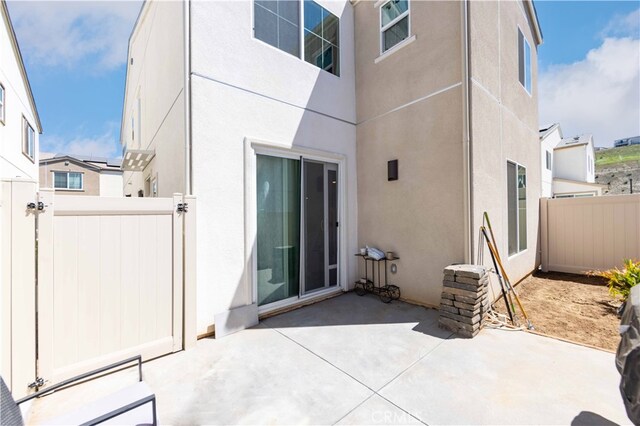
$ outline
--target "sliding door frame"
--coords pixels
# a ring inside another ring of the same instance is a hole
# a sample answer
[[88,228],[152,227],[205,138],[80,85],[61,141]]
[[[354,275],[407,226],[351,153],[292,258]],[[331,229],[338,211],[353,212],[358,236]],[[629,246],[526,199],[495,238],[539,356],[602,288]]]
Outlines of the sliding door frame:
[[[245,157],[244,167],[245,209],[245,252],[246,270],[244,282],[247,299],[247,304],[258,304],[257,249],[257,207],[256,203],[257,191],[256,185],[257,173],[257,155],[264,155],[290,159],[296,159],[301,161],[301,178],[303,174],[303,159],[327,163],[337,164],[338,188],[338,195],[337,199],[338,207],[338,285],[302,295],[303,280],[300,281],[300,291],[298,297],[292,297],[258,307],[258,312],[261,314],[308,301],[309,299],[318,298],[337,292],[345,291],[348,287],[346,265],[348,265],[346,257],[347,237],[348,233],[346,227],[346,156],[340,154],[300,147],[293,147],[289,145],[247,138],[244,145]],[[301,261],[301,273],[304,266]],[[301,245],[304,238],[301,234]],[[304,191],[301,187],[301,197]]]
[[[328,181],[329,171],[335,171],[338,183],[336,203],[338,204],[338,216],[337,221],[340,225],[340,199],[341,185],[339,173],[340,173],[340,165],[334,161],[322,161],[303,156],[301,160],[301,216],[300,233],[301,239],[300,292],[300,297],[309,296],[331,288],[330,271],[337,268],[337,279],[338,285],[332,288],[339,287],[340,280],[341,252],[340,246],[341,230],[341,226],[337,227],[336,231],[338,242],[337,247],[336,262],[332,267],[330,260],[329,234],[330,230],[329,225],[329,188]],[[324,256],[323,263],[323,269],[325,274],[323,286],[318,288],[306,291],[306,252],[307,248],[306,241],[307,234],[306,219],[307,216],[305,192],[306,186],[305,164],[310,162],[322,165],[323,169],[322,179],[323,183],[323,220],[324,224],[323,233]]]

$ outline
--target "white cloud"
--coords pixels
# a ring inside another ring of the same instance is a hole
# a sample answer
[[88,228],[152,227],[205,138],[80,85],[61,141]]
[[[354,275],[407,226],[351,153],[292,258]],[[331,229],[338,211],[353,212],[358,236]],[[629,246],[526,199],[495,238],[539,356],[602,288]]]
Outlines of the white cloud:
[[48,135],[43,134],[40,139],[40,151],[61,154],[82,155],[99,157],[116,158],[121,156],[118,134],[119,128],[119,123],[111,122],[107,124],[107,128],[102,134],[90,136],[77,136],[71,139],[67,139],[57,135]]
[[92,66],[99,70],[110,70],[125,63],[128,40],[141,4],[141,0],[121,1],[14,1],[8,2],[13,23],[22,49],[31,62],[47,66],[63,66],[70,69],[81,62],[93,61]]
[[640,8],[626,15],[622,15],[618,14],[613,17],[600,34],[602,38],[613,37],[637,37],[640,30]]
[[[592,133],[597,146],[611,146],[614,140],[625,137],[640,135],[640,39],[637,35],[629,37],[606,37],[600,46],[590,51],[583,60],[571,64],[551,66],[539,76],[540,124],[560,122],[565,136],[572,136],[584,133]],[[618,27],[611,23],[606,27],[610,35],[615,27],[627,34],[633,33],[633,19],[640,16],[640,11],[636,11],[624,17],[618,17]]]

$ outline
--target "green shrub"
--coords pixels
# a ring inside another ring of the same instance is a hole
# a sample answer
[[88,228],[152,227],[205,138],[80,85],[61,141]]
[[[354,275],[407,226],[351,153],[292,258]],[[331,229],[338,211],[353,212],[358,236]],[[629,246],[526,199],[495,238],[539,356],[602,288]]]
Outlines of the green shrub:
[[615,297],[621,297],[625,301],[626,301],[633,286],[640,284],[640,261],[636,262],[629,259],[624,259],[624,268],[621,270],[616,267],[605,271],[594,271],[590,273],[590,275],[599,276],[608,280],[608,283],[610,294]]

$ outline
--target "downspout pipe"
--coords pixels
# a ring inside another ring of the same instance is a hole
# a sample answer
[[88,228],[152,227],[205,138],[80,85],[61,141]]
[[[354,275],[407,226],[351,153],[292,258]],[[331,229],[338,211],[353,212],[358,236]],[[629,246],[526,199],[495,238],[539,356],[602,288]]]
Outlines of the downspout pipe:
[[464,235],[464,262],[468,264],[473,263],[473,228],[473,195],[472,172],[472,149],[471,114],[470,70],[469,27],[469,0],[462,0],[461,5],[462,37],[461,36],[462,48],[462,81],[463,103],[463,185]]
[[185,132],[184,136],[185,146],[185,195],[192,195],[193,191],[192,172],[192,155],[191,122],[191,67],[190,18],[191,4],[190,0],[184,1],[184,9],[183,13],[184,17],[184,72],[184,100],[185,104],[184,109],[184,126]]

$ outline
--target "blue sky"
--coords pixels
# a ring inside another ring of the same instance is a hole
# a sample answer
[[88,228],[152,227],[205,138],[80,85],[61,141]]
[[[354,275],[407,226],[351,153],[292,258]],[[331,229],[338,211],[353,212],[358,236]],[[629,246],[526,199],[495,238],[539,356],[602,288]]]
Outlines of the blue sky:
[[614,140],[625,137],[640,135],[640,1],[567,2],[539,1],[535,3],[545,42],[539,48],[539,75],[538,79],[540,126],[560,122],[565,138],[585,133],[592,133],[596,146],[611,146]]
[[[103,2],[83,1],[41,2],[10,0],[8,4],[28,71],[44,129],[41,139],[41,151],[116,157],[120,155],[119,135],[126,66],[127,41],[141,5],[140,0]],[[536,6],[545,41],[539,49],[539,88],[540,124],[560,122],[566,136],[593,132],[596,145],[607,146],[612,144],[613,139],[640,134],[640,1],[569,2],[537,1]]]
[[640,1],[592,1],[588,2],[566,1],[536,1],[535,4],[541,26],[543,31],[544,43],[539,49],[539,66],[543,69],[551,64],[571,63],[583,59],[590,50],[600,45],[602,41],[602,36],[606,31],[608,25],[618,16],[624,17],[640,8]]

